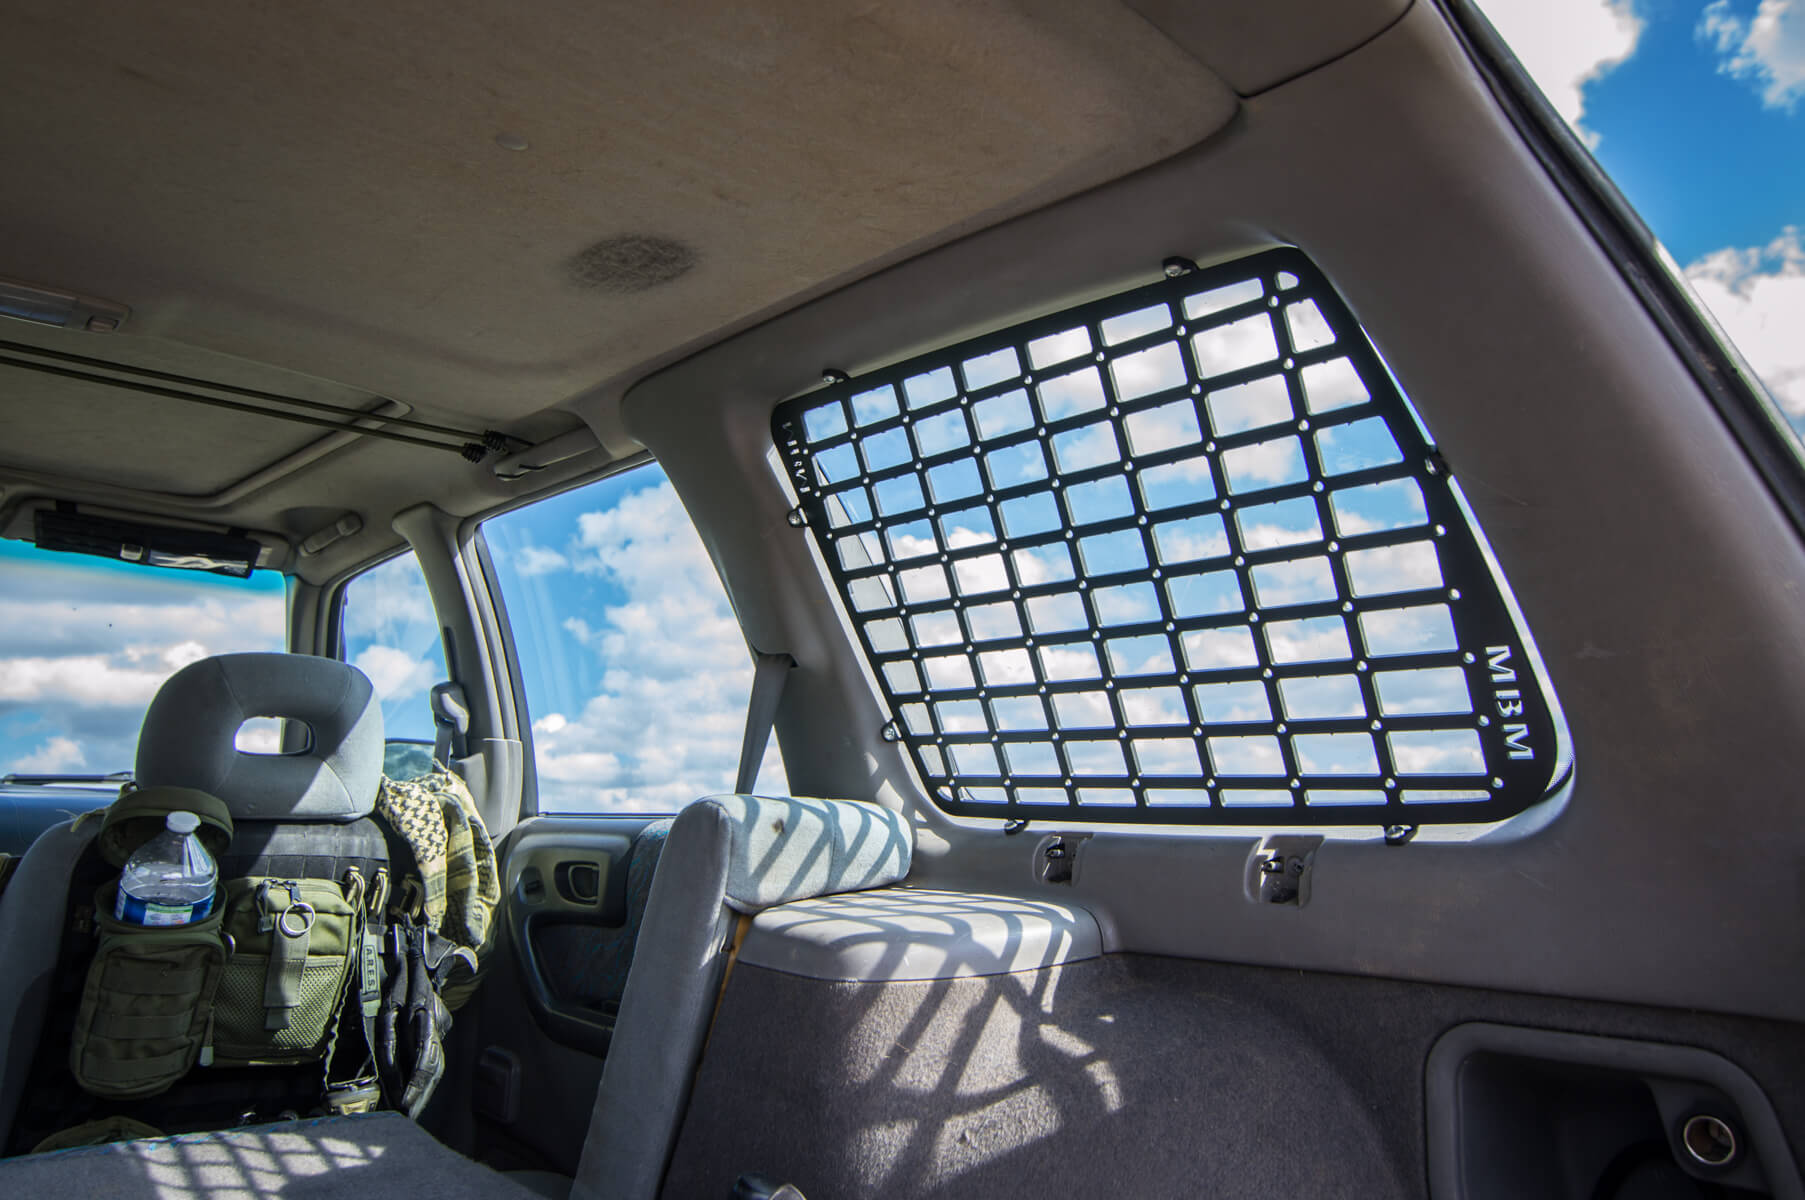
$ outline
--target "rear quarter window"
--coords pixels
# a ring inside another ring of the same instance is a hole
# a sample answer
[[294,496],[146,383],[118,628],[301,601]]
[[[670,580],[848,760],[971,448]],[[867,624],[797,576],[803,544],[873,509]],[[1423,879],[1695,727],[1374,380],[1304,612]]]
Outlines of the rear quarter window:
[[1302,253],[1285,248],[1181,277],[945,349],[799,398],[777,409],[772,429],[803,519],[893,719],[887,732],[906,747],[937,805],[956,815],[1189,824],[1462,824],[1502,820],[1547,797],[1565,772],[1564,733],[1529,639],[1442,457],[1342,301]]

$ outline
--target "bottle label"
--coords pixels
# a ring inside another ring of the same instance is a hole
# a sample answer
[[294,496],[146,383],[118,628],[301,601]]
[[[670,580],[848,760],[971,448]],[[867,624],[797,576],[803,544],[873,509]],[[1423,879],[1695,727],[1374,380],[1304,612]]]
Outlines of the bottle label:
[[116,919],[149,927],[185,925],[202,919],[209,913],[213,904],[212,896],[196,905],[175,905],[143,901],[130,895],[121,887],[117,892],[115,912]]

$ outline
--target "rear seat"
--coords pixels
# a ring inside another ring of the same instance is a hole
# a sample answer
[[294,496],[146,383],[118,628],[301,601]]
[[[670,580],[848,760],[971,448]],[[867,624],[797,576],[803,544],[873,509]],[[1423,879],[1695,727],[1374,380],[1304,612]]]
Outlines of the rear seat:
[[713,1016],[738,914],[752,914],[787,902],[894,883],[907,875],[913,857],[909,827],[897,813],[870,803],[731,795],[705,798],[689,806],[676,818],[653,879],[644,922],[571,1195],[579,1200],[651,1200],[658,1195],[688,1105],[696,1068]]
[[1099,924],[1088,910],[1072,902],[913,887],[891,887],[803,900],[765,910],[753,922],[740,954],[740,963],[822,980],[878,982],[918,981],[1016,973],[1094,958],[1104,953]]
[[[1059,1177],[1071,1156],[1090,1156],[1123,1139],[1110,1111],[1118,1066],[1096,1051],[1111,1010],[1096,1007],[1090,982],[1076,991],[1078,1021],[1062,983],[1076,973],[1108,973],[1102,929],[1089,910],[1067,899],[1024,898],[904,886],[825,896],[772,907],[755,917],[725,996],[661,1194],[669,1200],[727,1195],[739,1173],[750,1170],[792,1182],[808,1197],[1040,1196],[1064,1191],[1043,1177],[1023,1187],[1022,1152],[1052,1163],[1041,1174]],[[1071,1194],[1102,1194],[1089,1186]]]

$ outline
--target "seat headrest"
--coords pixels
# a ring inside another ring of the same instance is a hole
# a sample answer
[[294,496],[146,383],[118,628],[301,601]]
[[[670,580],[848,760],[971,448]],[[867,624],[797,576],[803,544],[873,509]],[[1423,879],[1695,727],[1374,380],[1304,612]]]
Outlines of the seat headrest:
[[[137,751],[135,778],[142,787],[177,786],[197,789],[222,799],[234,817],[249,819],[354,819],[371,813],[382,773],[384,744],[381,710],[367,676],[353,666],[328,658],[282,653],[243,653],[210,657],[185,666],[163,684],[147,709]],[[307,750],[289,754],[245,754],[234,746],[240,724],[254,717],[284,718],[304,724],[312,733]]]
[[795,797],[767,797],[733,794],[706,797],[685,809],[676,819],[677,827],[711,817],[725,825],[729,841],[725,903],[739,912],[754,913],[775,905],[821,895],[879,887],[902,880],[908,873],[912,859],[912,839],[902,815],[874,803]]

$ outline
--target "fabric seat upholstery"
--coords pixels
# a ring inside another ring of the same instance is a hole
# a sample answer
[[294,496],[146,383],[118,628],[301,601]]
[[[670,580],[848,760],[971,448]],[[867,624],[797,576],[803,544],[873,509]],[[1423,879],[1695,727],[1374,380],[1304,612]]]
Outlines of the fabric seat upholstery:
[[883,886],[906,877],[912,859],[912,840],[901,815],[874,804],[831,800],[726,795],[700,799],[677,816],[659,862],[572,1194],[573,1200],[655,1200],[669,1162],[713,1012],[735,915],[814,896]]
[[442,1200],[528,1200],[541,1194],[453,1152],[399,1113],[376,1113],[353,1116],[300,1120],[209,1133],[143,1139],[0,1160],[0,1194],[127,1197],[152,1196],[176,1200],[320,1200],[324,1198],[429,1196]]

